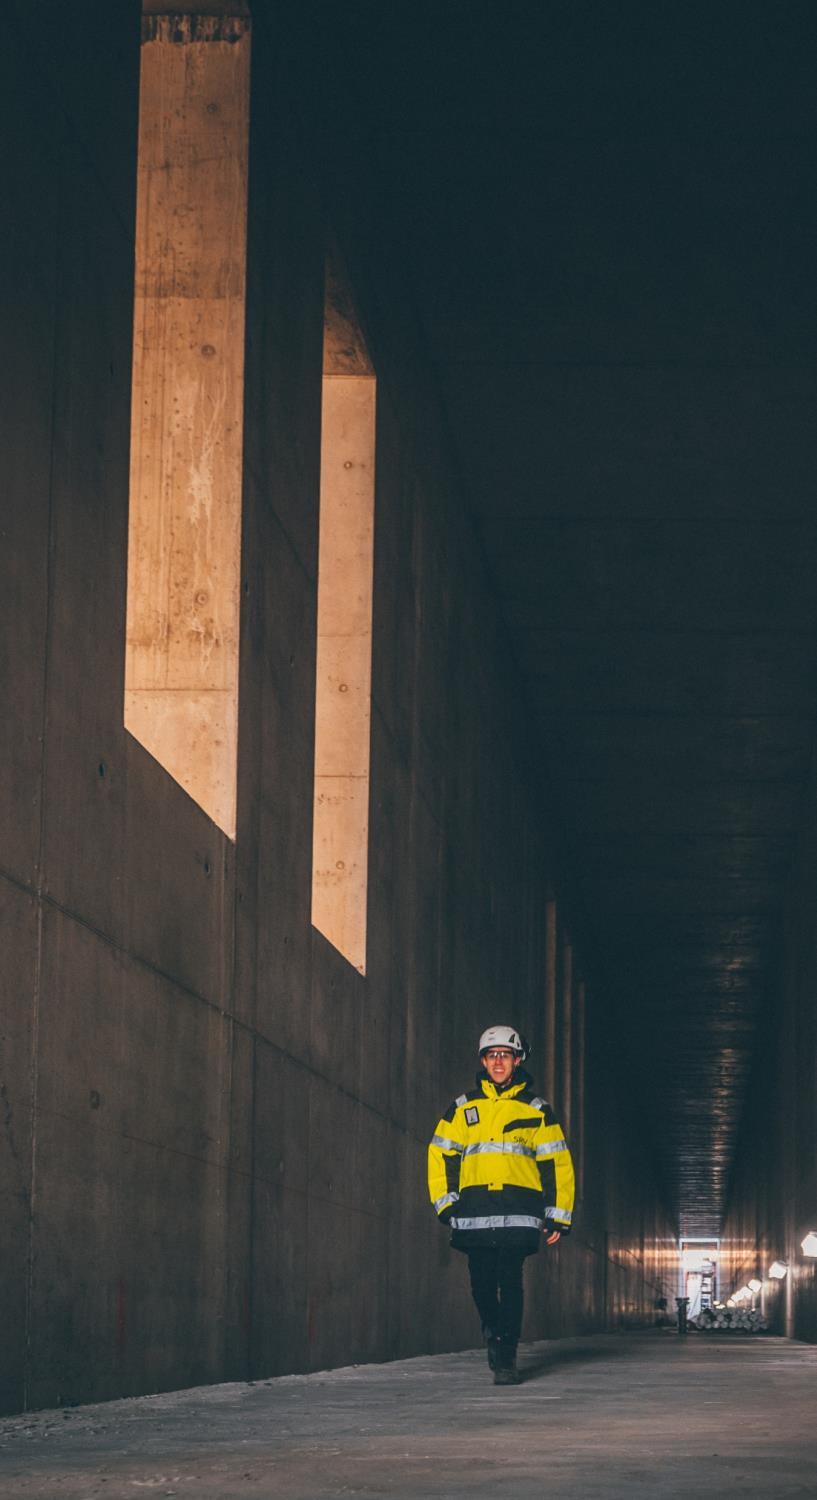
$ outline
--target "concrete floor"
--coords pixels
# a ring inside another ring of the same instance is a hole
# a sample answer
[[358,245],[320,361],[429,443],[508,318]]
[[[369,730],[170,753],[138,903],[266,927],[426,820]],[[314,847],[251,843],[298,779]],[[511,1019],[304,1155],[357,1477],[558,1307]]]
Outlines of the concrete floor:
[[520,1363],[527,1378],[518,1389],[494,1389],[480,1353],[472,1352],[239,1385],[234,1384],[94,1406],[32,1414],[0,1420],[0,1493],[4,1500],[118,1500],[143,1494],[207,1500],[314,1500],[338,1496],[438,1497],[442,1500],[472,1500],[476,1497],[650,1497],[761,1496],[765,1498],[817,1495],[817,1347],[771,1338],[724,1338],[656,1332],[564,1340],[525,1346]]

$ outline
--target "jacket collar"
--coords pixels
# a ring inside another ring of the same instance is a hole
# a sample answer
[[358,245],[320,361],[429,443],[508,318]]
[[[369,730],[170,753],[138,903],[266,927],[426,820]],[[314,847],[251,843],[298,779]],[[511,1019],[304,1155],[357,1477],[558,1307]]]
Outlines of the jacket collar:
[[511,1098],[516,1096],[532,1083],[531,1077],[521,1066],[512,1077],[508,1084],[498,1089],[488,1077],[484,1069],[480,1069],[476,1077],[477,1083],[488,1098],[495,1099],[506,1097]]

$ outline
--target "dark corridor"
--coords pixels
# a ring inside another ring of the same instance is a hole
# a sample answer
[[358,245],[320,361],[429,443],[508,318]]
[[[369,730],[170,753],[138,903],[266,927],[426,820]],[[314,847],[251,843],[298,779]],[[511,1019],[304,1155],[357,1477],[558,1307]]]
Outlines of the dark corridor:
[[[507,1020],[531,1037],[536,1075],[564,1119],[580,1175],[576,1229],[531,1286],[528,1337],[575,1337],[652,1323],[657,1298],[677,1292],[679,1237],[718,1238],[724,1292],[782,1262],[789,1277],[765,1292],[773,1333],[817,1342],[817,1262],[800,1248],[816,1225],[817,587],[817,10],[811,5],[452,1],[388,5],[208,0],[174,13],[156,1],[13,4],[1,96],[9,178],[4,260],[0,641],[7,707],[0,733],[1,1096],[4,1108],[1,1410],[10,1411],[466,1349],[474,1336],[466,1296],[423,1192],[424,1147],[442,1105],[470,1081],[479,1031]],[[327,542],[331,465],[366,476],[369,519]],[[351,890],[353,899],[318,921],[316,892]],[[329,689],[347,717],[321,750]],[[322,823],[333,776],[343,814]],[[320,594],[334,564],[338,594]]]

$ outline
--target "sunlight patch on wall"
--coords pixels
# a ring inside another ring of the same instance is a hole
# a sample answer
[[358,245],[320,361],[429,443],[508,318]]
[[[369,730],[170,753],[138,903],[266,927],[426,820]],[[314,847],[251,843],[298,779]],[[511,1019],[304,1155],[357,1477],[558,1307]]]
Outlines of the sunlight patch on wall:
[[247,178],[250,40],[249,19],[241,15],[149,14],[143,18],[138,159],[125,700],[125,726],[230,838],[235,838]]
[[312,923],[356,969],[365,974],[367,905],[375,455],[376,378],[345,278],[335,258],[327,264],[322,405],[313,850]]

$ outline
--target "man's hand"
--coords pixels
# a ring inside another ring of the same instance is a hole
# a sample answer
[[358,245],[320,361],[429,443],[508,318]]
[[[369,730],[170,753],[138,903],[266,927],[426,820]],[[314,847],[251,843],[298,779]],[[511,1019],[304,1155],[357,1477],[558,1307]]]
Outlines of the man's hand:
[[554,1229],[545,1235],[545,1243],[548,1245],[553,1245],[559,1241],[561,1237],[561,1233],[559,1229]]

